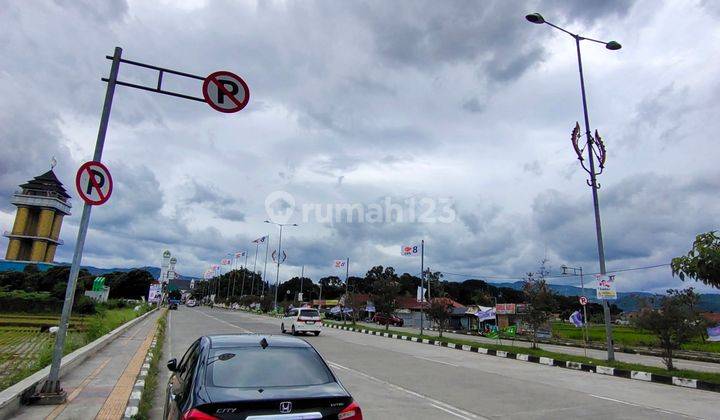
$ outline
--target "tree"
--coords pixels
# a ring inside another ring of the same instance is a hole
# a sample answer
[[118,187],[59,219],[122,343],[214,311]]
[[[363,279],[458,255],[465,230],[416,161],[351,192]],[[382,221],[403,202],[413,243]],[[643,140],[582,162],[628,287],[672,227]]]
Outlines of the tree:
[[439,337],[442,338],[442,333],[446,328],[449,321],[453,306],[447,298],[433,298],[430,306],[427,310],[427,317],[434,323],[435,323],[439,332]]
[[[399,280],[392,267],[387,267],[380,275],[376,276],[372,286],[372,300],[376,310],[376,313],[386,317],[387,320],[392,316],[396,308],[396,299],[399,294],[401,289]],[[387,331],[390,323],[386,322],[385,326]]]
[[689,341],[695,336],[702,333],[704,325],[703,319],[696,308],[699,297],[691,287],[685,290],[668,290],[667,295],[661,298],[659,308],[655,309],[650,301],[646,301],[644,306],[636,320],[637,326],[655,334],[663,351],[663,360],[669,370],[674,370],[673,361],[673,351],[681,347],[681,345]]
[[330,299],[336,299],[340,298],[344,291],[344,286],[342,281],[336,276],[328,276],[320,279],[319,282],[322,288],[322,298],[327,300]]
[[697,235],[692,248],[687,255],[679,257],[673,258],[671,262],[671,268],[673,276],[678,275],[683,282],[686,277],[691,278],[716,288],[720,288],[720,237],[716,236],[716,231],[709,232]]
[[429,267],[425,271],[425,279],[427,291],[427,295],[429,299],[435,297],[445,297],[448,295],[445,290],[445,285],[443,284],[448,282],[441,282],[443,275],[441,272],[432,272]]
[[555,309],[557,300],[544,279],[535,280],[530,272],[523,286],[523,292],[525,296],[525,301],[529,304],[524,319],[532,331],[533,339],[532,348],[537,348],[537,331],[548,323],[551,314]]

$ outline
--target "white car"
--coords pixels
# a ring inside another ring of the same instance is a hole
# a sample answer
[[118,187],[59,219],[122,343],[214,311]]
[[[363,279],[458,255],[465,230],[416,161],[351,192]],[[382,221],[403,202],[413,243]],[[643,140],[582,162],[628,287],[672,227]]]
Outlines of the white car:
[[197,303],[196,302],[194,299],[188,299],[186,302],[186,306],[189,307],[195,307]]
[[322,327],[322,322],[318,310],[311,308],[293,308],[288,311],[282,319],[281,332],[284,333],[288,331],[295,335],[302,333],[312,332],[316,337],[320,334]]

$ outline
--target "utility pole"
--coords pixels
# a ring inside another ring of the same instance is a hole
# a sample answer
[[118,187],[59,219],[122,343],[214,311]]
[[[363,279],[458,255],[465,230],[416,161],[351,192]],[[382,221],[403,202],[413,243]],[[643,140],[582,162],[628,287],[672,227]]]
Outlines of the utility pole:
[[421,313],[420,322],[420,334],[422,337],[424,329],[424,309],[425,293],[424,284],[425,284],[424,280],[425,276],[424,265],[424,238],[421,242],[421,284],[420,289],[421,287],[420,306]]

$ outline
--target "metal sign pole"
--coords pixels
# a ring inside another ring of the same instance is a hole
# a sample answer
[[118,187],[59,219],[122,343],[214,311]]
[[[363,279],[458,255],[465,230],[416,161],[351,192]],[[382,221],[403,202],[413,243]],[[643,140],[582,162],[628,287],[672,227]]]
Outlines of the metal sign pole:
[[423,319],[424,315],[424,297],[425,293],[424,286],[424,280],[425,276],[424,269],[424,238],[421,242],[421,283],[420,287],[421,291],[420,300],[420,310],[421,314],[420,321],[420,335],[423,336],[424,327],[424,323]]
[[[60,386],[59,376],[65,341],[69,320],[73,304],[76,285],[81,263],[84,244],[86,237],[92,205],[85,203],[83,209],[65,296],[59,327],[57,333],[51,366],[49,375],[39,394],[40,399],[39,403],[54,404],[63,404],[66,400],[67,394]],[[114,52],[109,79],[106,92],[100,124],[93,157],[93,161],[99,162],[101,160],[119,68],[122,51],[121,47],[116,47]]]
[[266,252],[263,271],[262,279],[263,285],[263,293],[260,294],[264,296],[264,291],[266,290],[266,286],[267,284],[267,289],[269,293],[269,283],[267,282],[266,275],[268,257],[269,245],[269,238],[270,234],[266,235]]

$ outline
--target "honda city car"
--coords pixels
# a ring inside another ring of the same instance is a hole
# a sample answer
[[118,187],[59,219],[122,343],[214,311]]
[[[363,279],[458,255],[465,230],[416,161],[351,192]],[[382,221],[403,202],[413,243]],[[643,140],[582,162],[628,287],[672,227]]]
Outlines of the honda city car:
[[179,362],[173,358],[166,364],[172,373],[167,386],[163,419],[186,420],[241,419],[249,420],[276,419],[304,419],[363,420],[362,411],[350,394],[341,384],[316,350],[304,340],[292,337],[239,334],[204,336],[194,342]]

